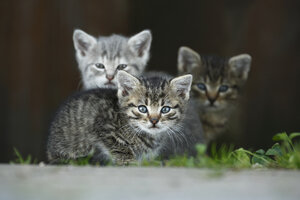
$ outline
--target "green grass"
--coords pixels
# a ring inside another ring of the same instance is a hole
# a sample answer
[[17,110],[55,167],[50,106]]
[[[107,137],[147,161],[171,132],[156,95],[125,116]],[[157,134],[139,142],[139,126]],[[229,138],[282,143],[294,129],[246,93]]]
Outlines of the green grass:
[[10,161],[10,164],[37,164],[38,162],[38,160],[37,159],[33,159],[31,155],[27,155],[29,156],[23,158],[23,157],[19,151],[15,148],[13,148],[14,152],[16,158],[12,161]]
[[256,167],[273,168],[300,169],[300,143],[293,142],[293,139],[300,136],[300,133],[293,133],[289,135],[285,133],[279,133],[274,136],[273,139],[276,143],[272,147],[267,150],[260,149],[254,152],[241,148],[234,150],[232,146],[222,146],[217,151],[215,146],[213,144],[211,151],[211,157],[206,154],[206,145],[197,145],[196,148],[198,153],[196,157],[178,156],[166,161],[165,162],[165,166],[187,167],[200,168],[234,168],[238,169],[247,168],[258,168]]
[[[234,150],[233,146],[227,146],[223,145],[217,150],[215,145],[212,145],[211,154],[209,157],[206,153],[206,145],[196,145],[197,153],[197,157],[177,156],[169,160],[165,161],[164,165],[168,166],[200,168],[213,168],[217,169],[224,168],[232,168],[236,169],[251,168],[275,168],[296,169],[300,169],[300,143],[293,142],[293,139],[300,136],[300,133],[293,133],[289,135],[285,133],[279,133],[274,136],[273,139],[276,143],[272,147],[267,150],[260,149],[254,152],[241,148]],[[148,166],[149,165],[146,160],[142,165]]]
[[[300,169],[300,143],[296,143],[294,138],[299,137],[300,133],[292,133],[289,135],[286,133],[280,133],[273,136],[273,141],[276,142],[273,146],[266,150],[260,149],[254,152],[242,148],[236,149],[232,146],[228,146],[224,145],[217,149],[216,145],[212,145],[210,156],[208,156],[206,146],[201,144],[196,146],[197,152],[197,156],[193,157],[183,156],[177,156],[163,161],[159,159],[153,160],[147,160],[145,159],[138,163],[136,162],[130,164],[130,166],[155,166],[176,167],[199,168],[212,168],[216,169],[229,168],[235,169],[256,168],[275,168],[296,169]],[[91,155],[87,157],[76,160],[67,160],[61,163],[64,164],[79,165],[81,166],[90,164]],[[25,159],[23,159],[20,153],[15,149],[15,153],[17,158],[13,163],[29,164],[34,163],[30,155]]]
[[69,159],[71,160],[63,160],[59,163],[62,165],[69,165],[82,166],[89,165],[90,163],[90,161],[92,157],[91,153],[90,155],[89,155],[86,157],[79,158],[75,160]]

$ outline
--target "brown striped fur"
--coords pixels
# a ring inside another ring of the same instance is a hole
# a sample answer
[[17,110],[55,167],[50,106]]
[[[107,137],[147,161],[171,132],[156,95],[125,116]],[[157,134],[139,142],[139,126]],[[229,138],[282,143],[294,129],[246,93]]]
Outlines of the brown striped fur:
[[[251,57],[247,54],[243,54],[227,59],[215,56],[201,56],[190,48],[186,47],[182,47],[179,49],[178,60],[178,68],[179,74],[192,74],[194,78],[192,86],[192,96],[198,103],[200,116],[203,127],[206,140],[209,141],[215,138],[220,134],[226,131],[229,121],[237,106],[241,91],[247,79],[251,63]],[[222,91],[225,87],[226,89]]]
[[[184,114],[189,98],[189,93],[192,81],[192,75],[187,75],[168,80],[161,78],[143,78],[139,79],[121,70],[118,74],[118,90],[105,88],[85,91],[73,96],[62,105],[51,125],[47,148],[47,152],[48,158],[51,163],[55,163],[65,159],[75,159],[86,156],[93,153],[93,160],[102,163],[112,160],[114,163],[122,165],[132,161],[141,159],[143,156],[150,158],[161,154],[168,146],[167,140],[183,140],[181,131]],[[168,106],[172,109],[167,113],[161,113],[162,106]],[[141,113],[139,109],[141,105],[147,107],[148,113]],[[153,122],[154,117],[157,120]]]

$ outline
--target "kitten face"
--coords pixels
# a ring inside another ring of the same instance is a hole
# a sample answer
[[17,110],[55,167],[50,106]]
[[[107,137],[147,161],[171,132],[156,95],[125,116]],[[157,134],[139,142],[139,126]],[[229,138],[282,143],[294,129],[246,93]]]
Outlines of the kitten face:
[[158,137],[165,132],[177,126],[182,119],[186,104],[189,98],[189,92],[191,87],[192,79],[192,75],[187,75],[175,78],[169,81],[169,80],[159,77],[155,77],[144,79],[138,79],[125,72],[119,72],[118,77],[118,96],[120,105],[128,117],[130,126],[134,127],[138,131],[142,131]]
[[182,47],[179,49],[178,62],[178,69],[180,74],[191,73],[194,78],[192,86],[193,94],[200,104],[202,108],[209,110],[223,110],[234,105],[238,98],[240,93],[240,91],[247,79],[251,63],[251,57],[247,54],[243,54],[233,57],[228,60],[217,57],[207,57],[201,56],[192,50],[186,47]]
[[118,35],[113,35],[106,37],[99,37],[98,39],[80,30],[75,30],[73,36],[74,45],[76,50],[76,57],[82,76],[83,85],[85,89],[98,88],[116,88],[117,86],[116,76],[119,70],[123,70],[134,75],[140,75],[144,70],[149,58],[149,53],[152,37],[150,31],[146,30],[139,33],[129,38]]

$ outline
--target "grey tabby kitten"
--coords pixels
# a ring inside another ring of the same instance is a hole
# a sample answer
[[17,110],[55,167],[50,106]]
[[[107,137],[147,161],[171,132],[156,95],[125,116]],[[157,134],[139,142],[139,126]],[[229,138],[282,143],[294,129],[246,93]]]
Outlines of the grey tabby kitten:
[[103,88],[92,90],[88,90],[71,97],[60,109],[51,125],[50,130],[47,147],[47,152],[49,163],[55,163],[65,159],[74,159],[87,156],[92,152],[94,153],[93,160],[102,163],[112,160],[114,163],[122,165],[134,160],[138,160],[145,156],[151,158],[163,154],[168,145],[167,141],[182,137],[180,130],[182,126],[182,122],[185,116],[186,104],[187,106],[192,80],[192,75],[185,75],[169,80],[162,78],[136,78],[128,73],[121,71],[117,74],[118,85],[118,89]]
[[[190,98],[190,99],[186,108],[185,115],[181,124],[181,128],[180,132],[182,137],[178,139],[184,140],[179,142],[171,138],[167,138],[169,139],[168,143],[168,147],[163,150],[162,158],[170,158],[170,156],[178,155],[182,154],[186,154],[190,156],[195,156],[197,152],[196,153],[195,144],[201,144],[205,143],[201,121],[199,116],[197,112],[194,111],[199,109],[196,101]],[[159,77],[169,81],[175,77],[164,72],[158,71],[147,71],[149,72],[144,72],[142,76],[148,78],[146,79],[151,79]]]
[[230,120],[237,107],[239,98],[241,94],[241,90],[246,82],[250,69],[251,61],[251,56],[247,54],[243,54],[232,57],[228,59],[212,56],[201,56],[190,48],[186,47],[180,47],[178,55],[178,68],[179,74],[184,74],[189,73],[193,75],[192,94],[193,98],[198,102],[199,108],[198,112],[200,116],[203,127],[206,140],[209,141],[216,138],[220,134],[226,132],[230,124]]
[[119,70],[123,70],[133,75],[140,75],[144,70],[149,58],[149,54],[152,38],[151,32],[149,30],[145,30],[129,38],[119,35],[113,35],[106,37],[102,37],[96,38],[78,29],[74,31],[73,36],[74,45],[76,52],[76,57],[81,74],[84,89],[88,89],[101,87],[114,88],[118,86],[115,78]]

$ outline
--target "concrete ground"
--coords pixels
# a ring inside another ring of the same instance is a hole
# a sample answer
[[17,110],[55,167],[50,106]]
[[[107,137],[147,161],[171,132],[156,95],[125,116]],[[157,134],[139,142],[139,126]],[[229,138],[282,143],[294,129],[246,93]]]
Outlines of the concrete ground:
[[300,171],[274,170],[268,170],[264,169],[256,170],[229,171],[218,172],[213,170],[203,169],[171,168],[106,167],[85,167],[63,166],[51,166],[9,165],[0,165],[0,200],[18,199],[27,200],[38,200],[47,199],[51,200],[66,199],[121,199],[125,200],[130,199],[170,199],[174,200],[179,199],[228,199],[232,200],[237,199],[249,199],[253,200],[262,199],[270,199],[274,200],[279,199],[300,199]]

